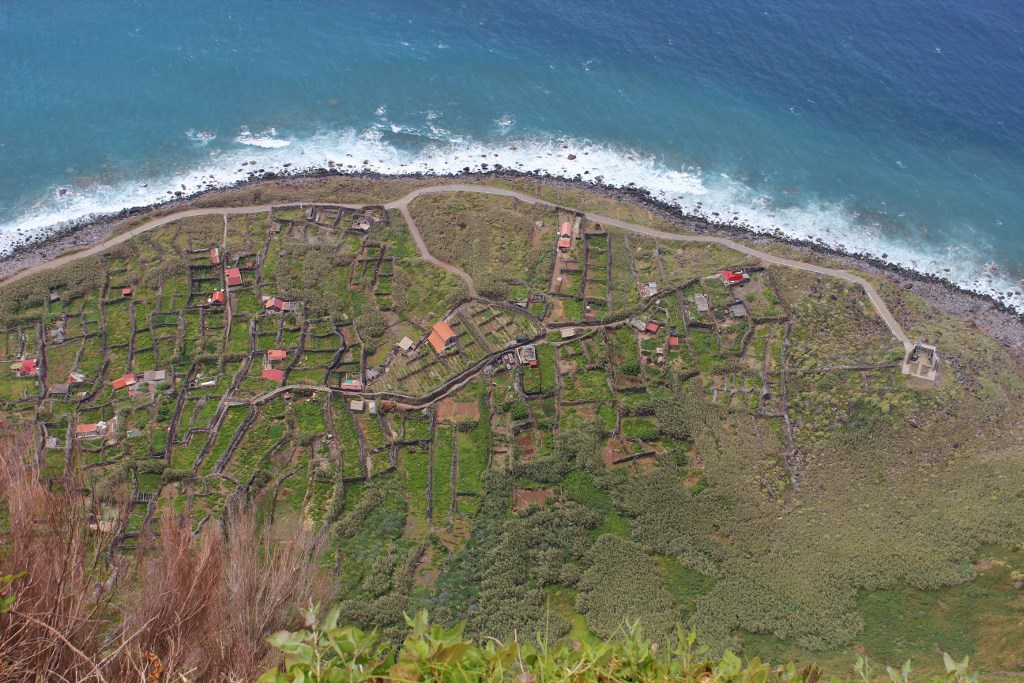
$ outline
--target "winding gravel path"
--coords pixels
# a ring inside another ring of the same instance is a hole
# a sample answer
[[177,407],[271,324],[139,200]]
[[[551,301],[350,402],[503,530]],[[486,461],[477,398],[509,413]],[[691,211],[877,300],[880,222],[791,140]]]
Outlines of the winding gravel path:
[[[764,262],[816,273],[854,283],[862,287],[891,332],[909,352],[913,344],[872,284],[859,275],[850,271],[824,267],[759,251],[724,237],[670,233],[589,212],[582,212],[587,219],[667,241],[714,243],[756,258]],[[0,281],[0,285],[12,283],[39,272],[99,253],[148,231],[179,219],[196,216],[259,213],[272,211],[276,205],[255,205],[257,206],[193,209],[179,212],[148,221],[126,232],[109,238],[85,249],[65,254],[46,263],[34,264]],[[476,295],[472,279],[466,272],[451,264],[438,260],[430,253],[408,209],[411,202],[421,196],[438,193],[469,192],[509,197],[528,203],[553,208],[559,208],[557,204],[511,190],[478,185],[456,183],[420,188],[397,200],[384,205],[386,209],[397,209],[402,213],[421,256],[426,260],[460,277],[467,285],[471,295]],[[297,203],[302,206],[316,205],[325,207],[359,209],[362,205],[315,202]],[[286,206],[296,206],[293,201]]]

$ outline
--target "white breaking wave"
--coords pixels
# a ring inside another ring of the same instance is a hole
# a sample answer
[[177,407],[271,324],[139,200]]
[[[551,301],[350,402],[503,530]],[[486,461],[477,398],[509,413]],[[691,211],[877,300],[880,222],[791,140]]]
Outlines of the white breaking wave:
[[271,149],[283,148],[291,144],[291,141],[278,139],[276,138],[277,132],[275,128],[270,128],[263,132],[258,134],[254,134],[246,127],[242,127],[241,132],[235,137],[235,141],[242,144]]
[[198,131],[191,129],[185,132],[185,136],[191,141],[197,143],[197,145],[205,146],[212,140],[216,139],[216,134],[209,131]]
[[[670,167],[651,154],[573,138],[504,139],[496,142],[482,142],[433,126],[397,125],[383,120],[362,131],[352,129],[320,133],[305,139],[281,140],[273,128],[256,135],[244,128],[235,139],[247,148],[212,150],[207,162],[189,170],[131,183],[55,189],[11,222],[0,226],[0,253],[6,253],[25,238],[47,234],[54,229],[128,207],[148,205],[236,183],[255,171],[287,172],[332,167],[344,172],[370,171],[382,174],[486,172],[503,169],[566,177],[615,186],[633,186],[649,190],[655,199],[677,206],[683,213],[701,215],[723,223],[745,226],[754,231],[814,241],[850,252],[871,254],[920,272],[939,275],[965,288],[997,297],[1020,290],[1020,284],[1005,275],[969,246],[959,245],[941,249],[891,238],[880,225],[863,224],[846,206],[809,200],[797,206],[778,207],[769,197],[726,175],[706,173],[697,168]],[[424,142],[417,150],[400,149],[386,140],[391,135],[413,136]],[[1024,298],[1019,293],[1005,299],[1008,304],[1024,304]]]

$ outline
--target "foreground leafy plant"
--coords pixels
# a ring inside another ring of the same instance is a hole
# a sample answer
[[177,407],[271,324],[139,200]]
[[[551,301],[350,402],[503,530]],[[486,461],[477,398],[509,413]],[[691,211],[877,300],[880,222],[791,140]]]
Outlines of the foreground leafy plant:
[[[430,623],[426,610],[405,618],[410,631],[399,651],[393,652],[375,632],[367,633],[352,625],[339,625],[339,607],[333,608],[320,620],[318,607],[306,611],[306,628],[296,632],[280,631],[269,638],[270,643],[284,654],[282,669],[269,670],[259,679],[261,683],[351,683],[397,681],[440,681],[458,683],[507,680],[522,683],[549,681],[647,683],[675,681],[709,683],[815,683],[822,680],[822,670],[814,665],[798,668],[794,663],[776,667],[757,658],[746,662],[728,650],[717,660],[707,659],[707,650],[696,642],[696,634],[679,631],[676,647],[663,652],[658,643],[647,640],[638,626],[623,628],[620,638],[574,648],[563,642],[553,647],[520,642],[515,635],[504,643],[491,639],[481,646],[463,637],[464,622],[448,630]],[[904,683],[911,681],[910,661],[897,670],[887,666],[885,677],[878,678],[867,661],[859,657],[854,668],[856,679],[831,678],[831,683],[886,681]],[[926,683],[975,683],[978,675],[968,673],[968,659],[958,662],[945,653],[946,674],[923,679]]]

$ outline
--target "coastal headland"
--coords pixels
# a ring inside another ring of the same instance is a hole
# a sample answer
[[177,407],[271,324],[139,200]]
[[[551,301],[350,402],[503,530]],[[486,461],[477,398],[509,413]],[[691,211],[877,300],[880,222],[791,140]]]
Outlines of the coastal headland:
[[[329,203],[332,194],[356,186],[353,200],[378,200],[378,194],[370,188],[373,183],[384,183],[404,189],[413,187],[405,197],[390,200],[390,205],[409,204],[418,189],[458,185],[477,187],[520,187],[531,193],[535,201],[550,203],[538,198],[542,187],[590,193],[638,207],[659,217],[669,229],[697,235],[730,238],[734,244],[786,246],[799,260],[824,261],[853,270],[884,276],[927,299],[942,310],[970,322],[1017,353],[1024,353],[1024,315],[1007,304],[1003,298],[975,293],[937,275],[921,273],[874,256],[846,252],[821,243],[752,231],[742,224],[716,220],[717,216],[682,215],[678,208],[656,198],[650,192],[633,187],[614,187],[591,181],[519,172],[506,169],[485,173],[465,173],[456,175],[412,174],[402,176],[350,172],[327,168],[293,173],[250,173],[248,178],[230,187],[211,189],[150,206],[128,208],[113,214],[85,218],[25,241],[0,259],[0,284],[22,271],[36,272],[36,267],[75,252],[96,253],[113,237],[145,221],[150,223],[189,212],[220,211],[254,212],[271,205],[260,203],[265,194],[276,203]],[[246,197],[254,198],[248,206],[238,204]],[[340,188],[330,181],[340,182]]]

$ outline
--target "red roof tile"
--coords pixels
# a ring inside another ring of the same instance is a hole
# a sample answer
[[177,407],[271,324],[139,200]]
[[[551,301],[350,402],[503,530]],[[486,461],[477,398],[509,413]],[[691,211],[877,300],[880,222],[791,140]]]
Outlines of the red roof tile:
[[284,377],[284,370],[269,368],[271,369],[264,369],[261,374],[262,377],[269,380],[277,382],[283,381]]
[[237,268],[230,268],[225,271],[227,286],[236,286],[241,285],[242,281],[240,270]]
[[457,337],[448,323],[440,320],[433,328],[428,338],[436,353],[440,354],[447,348],[448,344]]

